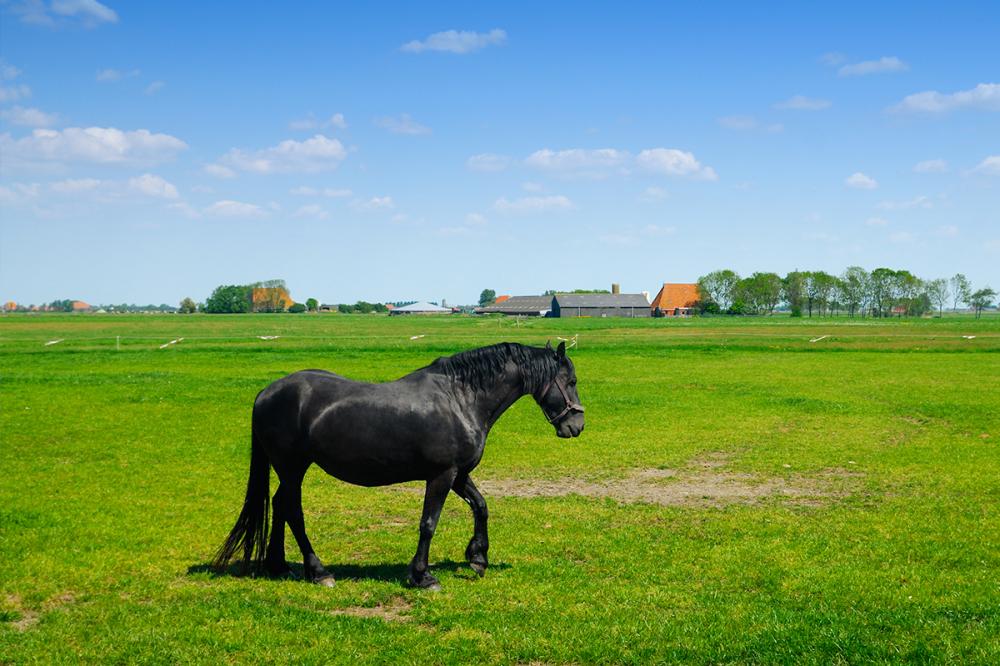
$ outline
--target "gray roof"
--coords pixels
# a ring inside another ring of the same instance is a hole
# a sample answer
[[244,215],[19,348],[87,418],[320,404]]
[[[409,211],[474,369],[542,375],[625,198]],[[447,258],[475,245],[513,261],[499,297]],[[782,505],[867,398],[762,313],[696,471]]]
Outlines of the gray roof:
[[552,296],[514,296],[502,302],[481,308],[480,311],[486,313],[512,313],[549,311],[551,308],[552,300]]
[[392,311],[397,312],[445,312],[450,313],[451,309],[435,305],[425,302],[418,302],[409,305],[396,308]]
[[650,304],[643,294],[557,294],[555,298],[560,308],[649,308]]

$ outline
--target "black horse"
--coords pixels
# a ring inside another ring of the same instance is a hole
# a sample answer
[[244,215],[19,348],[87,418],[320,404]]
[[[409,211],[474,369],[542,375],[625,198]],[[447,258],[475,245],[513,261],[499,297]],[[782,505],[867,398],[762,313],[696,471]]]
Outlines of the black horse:
[[[442,358],[396,381],[382,384],[359,383],[322,370],[304,370],[275,381],[258,395],[253,408],[251,462],[245,502],[236,523],[215,558],[214,566],[221,570],[241,551],[244,568],[277,576],[290,574],[284,551],[284,525],[288,523],[302,553],[306,578],[318,584],[333,585],[333,579],[314,552],[306,534],[301,501],[301,484],[306,471],[314,462],[331,475],[349,483],[372,487],[416,480],[427,481],[417,548],[409,567],[409,584],[423,588],[439,588],[438,581],[428,573],[428,550],[446,497],[451,489],[472,507],[474,531],[465,555],[475,572],[482,576],[488,564],[487,505],[469,475],[480,461],[488,433],[501,414],[523,395],[531,394],[560,437],[577,437],[584,428],[583,408],[577,395],[575,368],[565,352],[565,346],[538,348],[512,343],[501,343]],[[273,499],[273,523],[268,540],[270,466],[281,481]]]

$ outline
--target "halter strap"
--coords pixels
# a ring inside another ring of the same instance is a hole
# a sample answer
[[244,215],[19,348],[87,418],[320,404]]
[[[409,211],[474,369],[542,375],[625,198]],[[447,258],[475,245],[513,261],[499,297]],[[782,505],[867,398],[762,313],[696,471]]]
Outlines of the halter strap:
[[548,393],[553,383],[559,391],[564,401],[565,405],[563,409],[557,415],[550,417],[546,417],[551,425],[560,420],[572,411],[583,413],[585,410],[583,406],[577,402],[571,400],[564,386],[560,383],[555,376],[541,390],[540,395],[544,396]]

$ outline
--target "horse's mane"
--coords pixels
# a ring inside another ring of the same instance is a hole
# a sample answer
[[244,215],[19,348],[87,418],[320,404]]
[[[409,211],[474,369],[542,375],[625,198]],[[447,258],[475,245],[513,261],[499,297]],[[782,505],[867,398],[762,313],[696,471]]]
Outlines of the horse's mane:
[[499,377],[505,373],[508,363],[513,363],[521,368],[525,391],[533,394],[554,378],[559,369],[559,363],[554,353],[548,350],[530,347],[516,343],[506,342],[461,352],[452,356],[438,358],[427,369],[461,380],[477,390],[486,390],[494,385]]

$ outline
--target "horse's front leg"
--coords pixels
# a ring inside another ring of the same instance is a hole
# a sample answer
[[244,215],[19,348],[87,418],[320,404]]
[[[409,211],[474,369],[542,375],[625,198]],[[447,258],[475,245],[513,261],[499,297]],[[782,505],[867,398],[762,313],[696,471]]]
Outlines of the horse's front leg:
[[474,519],[474,533],[467,547],[465,555],[473,570],[482,577],[488,565],[487,553],[489,548],[488,531],[488,515],[487,504],[470,477],[466,476],[458,476],[453,485],[453,489],[471,508]]
[[427,481],[420,528],[418,547],[409,569],[409,583],[416,587],[432,589],[441,589],[438,580],[427,572],[428,566],[429,547],[435,531],[445,500],[458,472],[452,468]]

